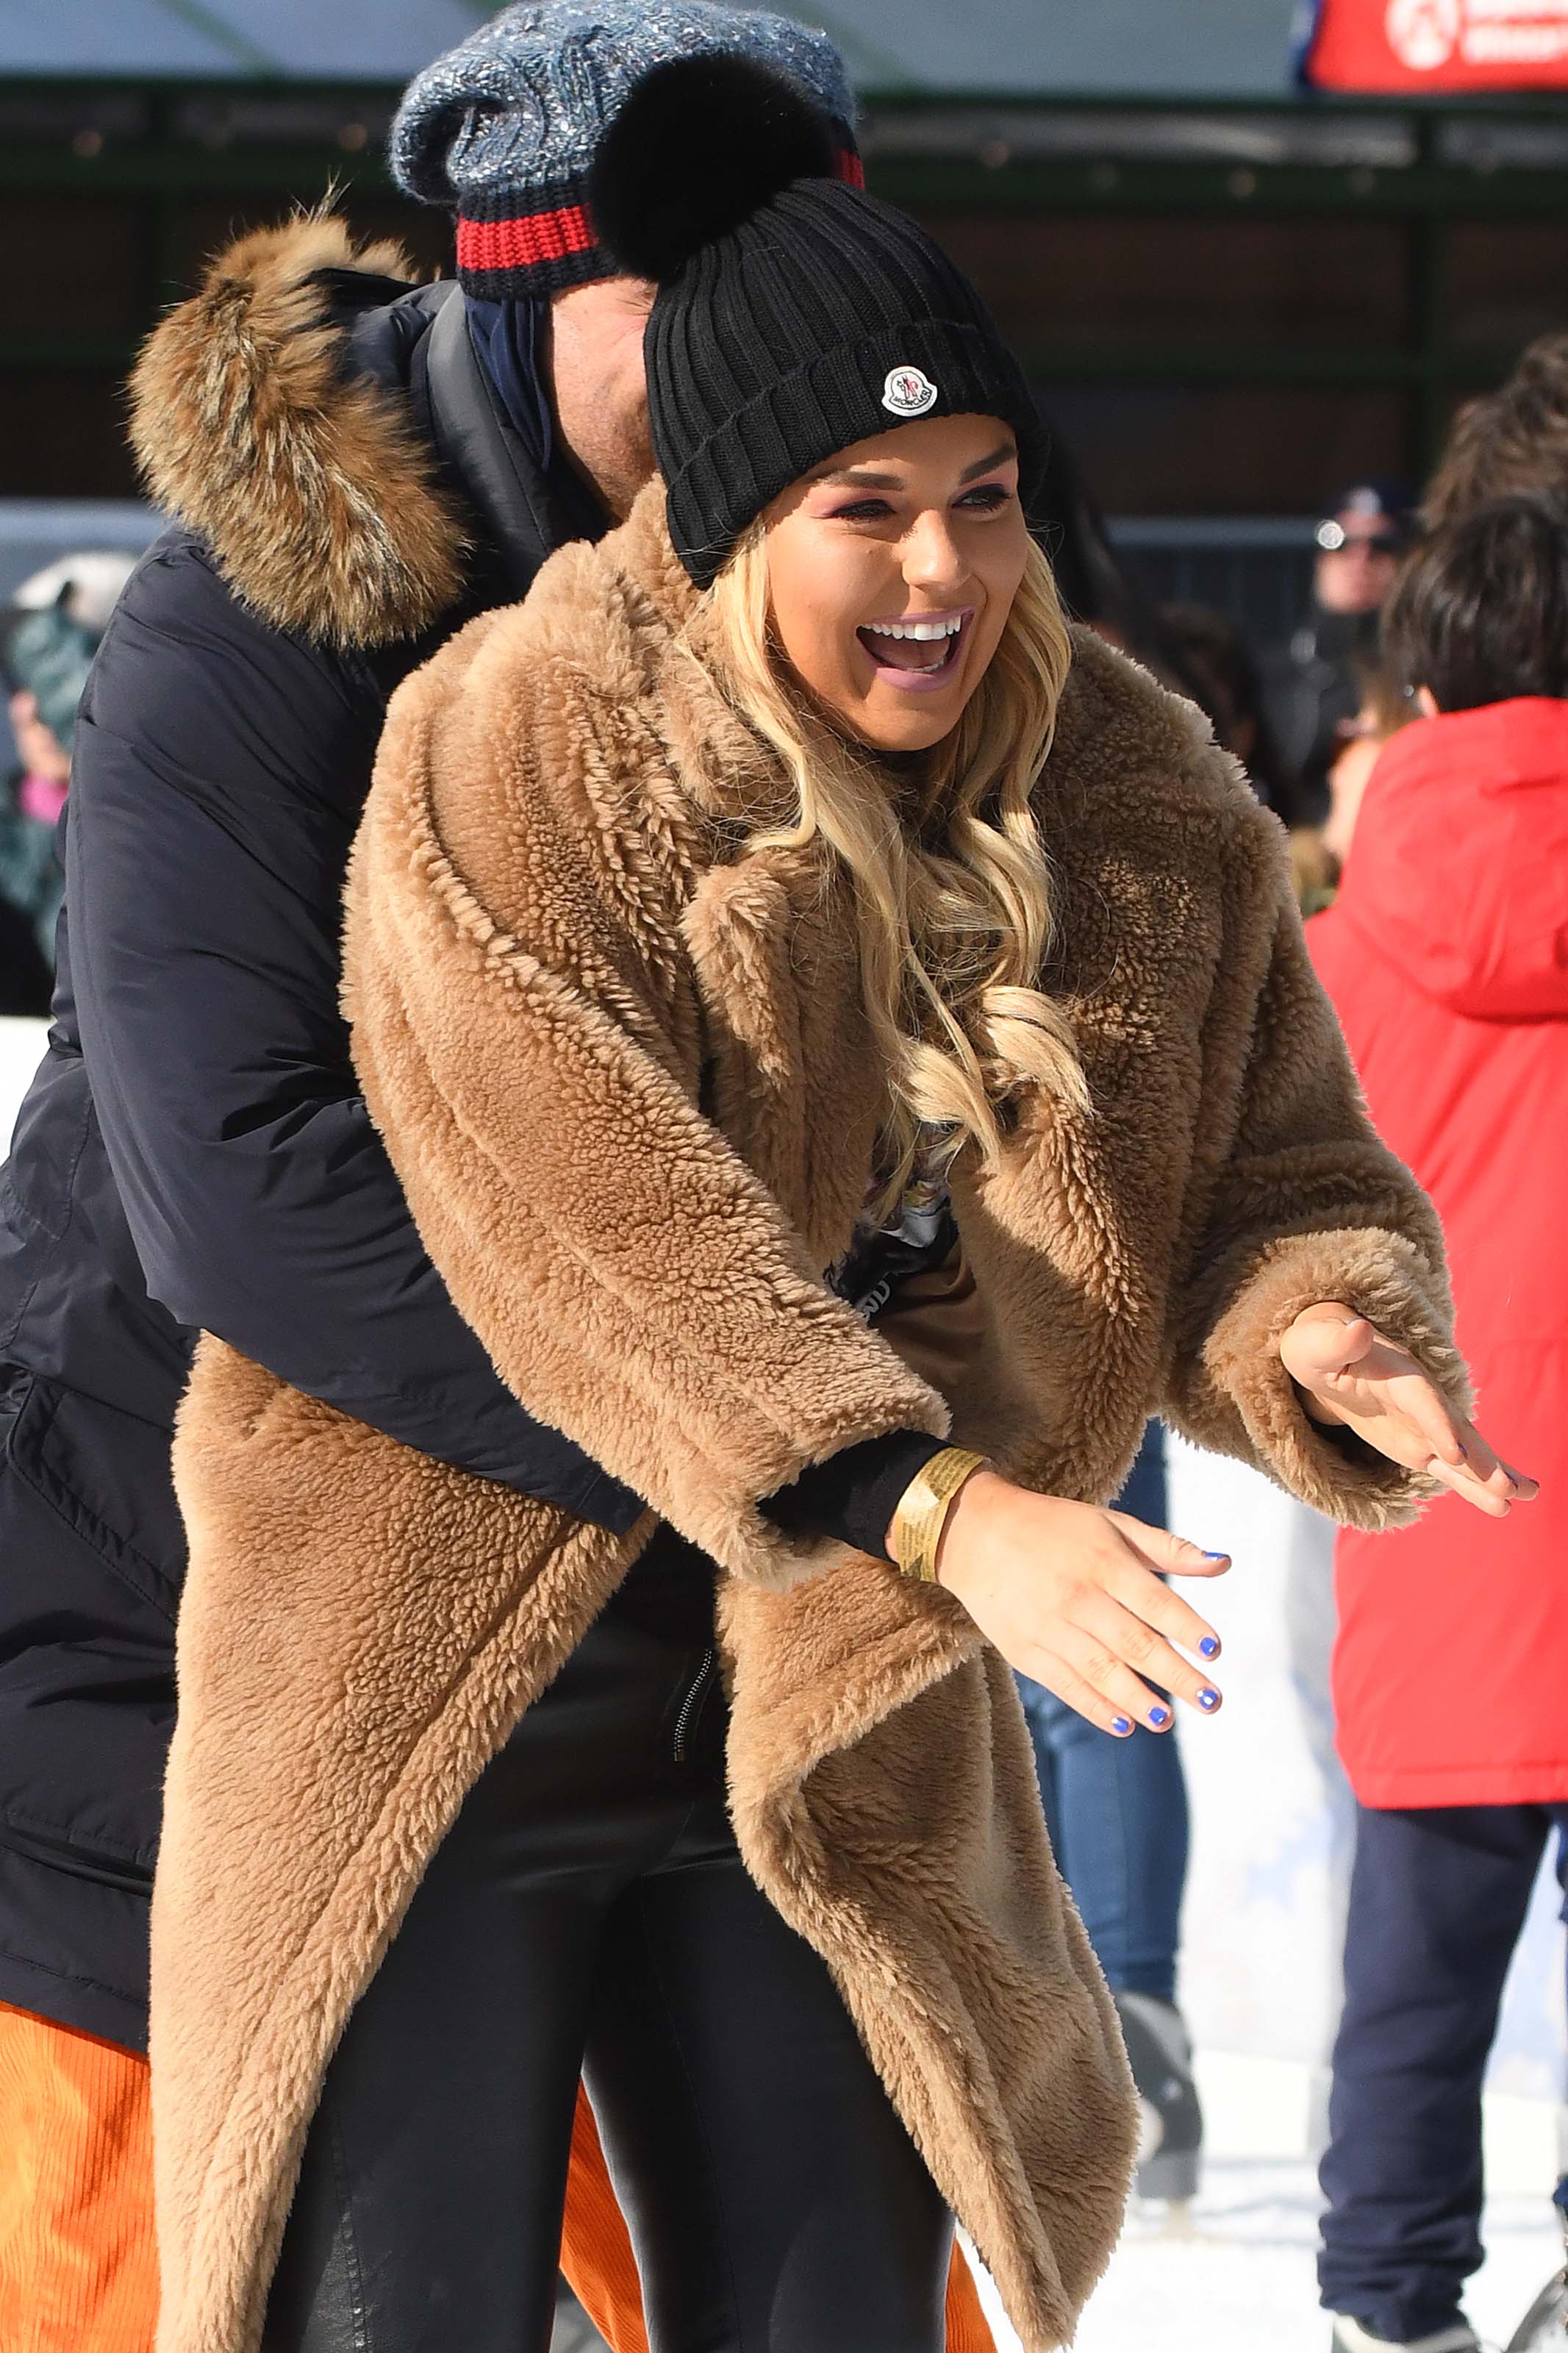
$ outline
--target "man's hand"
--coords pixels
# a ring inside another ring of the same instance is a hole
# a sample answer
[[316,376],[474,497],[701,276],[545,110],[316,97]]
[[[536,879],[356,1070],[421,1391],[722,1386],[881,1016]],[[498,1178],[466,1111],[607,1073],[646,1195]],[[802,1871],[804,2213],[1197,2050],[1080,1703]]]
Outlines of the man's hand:
[[1456,1415],[1410,1352],[1379,1334],[1372,1324],[1342,1303],[1328,1302],[1303,1310],[1279,1341],[1280,1358],[1303,1395],[1308,1414],[1324,1425],[1343,1425],[1373,1449],[1405,1468],[1428,1473],[1489,1516],[1505,1517],[1515,1502],[1533,1499],[1538,1482],[1508,1466],[1468,1421]]

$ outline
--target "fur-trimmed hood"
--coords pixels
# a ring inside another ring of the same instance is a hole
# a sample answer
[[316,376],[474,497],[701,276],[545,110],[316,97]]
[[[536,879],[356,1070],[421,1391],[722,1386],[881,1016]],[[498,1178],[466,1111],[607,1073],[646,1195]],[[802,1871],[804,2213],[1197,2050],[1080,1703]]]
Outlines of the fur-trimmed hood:
[[335,648],[371,648],[418,635],[459,597],[468,522],[457,498],[440,481],[436,452],[416,432],[405,400],[354,368],[341,297],[393,301],[410,293],[411,266],[390,241],[357,248],[341,219],[317,214],[243,237],[213,261],[197,293],[174,310],[148,339],[132,379],[131,437],[151,498],[205,540],[233,591],[268,624]]
[[1459,1395],[1438,1232],[1421,1194],[1374,1139],[1302,946],[1279,835],[1194,712],[1092,638],[1081,637],[1037,806],[1056,861],[1059,935],[1045,980],[1073,1018],[1094,1113],[1026,1097],[996,1174],[957,1164],[953,1206],[982,1309],[980,1338],[941,1395],[823,1285],[866,1190],[877,1095],[848,904],[794,852],[741,854],[731,818],[771,782],[700,661],[701,614],[669,548],[655,485],[619,533],[555,556],[525,605],[474,621],[399,691],[350,880],[347,965],[357,1065],[434,1261],[521,1401],[650,1502],[625,1538],[411,1452],[205,1343],[175,1451],[192,1559],[180,1632],[181,1699],[154,1912],[153,2063],[165,2353],[253,2353],[299,2155],[328,2054],[465,1792],[665,1516],[719,1560],[733,1818],[746,1863],[780,1911],[821,1953],[938,2184],[974,2237],[1030,2353],[1064,2341],[1120,2231],[1136,2119],[1109,1998],[1051,1862],[1012,1676],[951,1599],[860,1556],[785,1536],[756,1506],[810,1461],[883,1430],[953,1426],[1031,1485],[1094,1499],[1114,1491],[1150,1411],[1266,1469],[1322,1509],[1373,1525],[1409,1512],[1419,1484],[1334,1446],[1304,1417],[1274,1343],[1301,1305],[1333,1296],[1374,1317]]

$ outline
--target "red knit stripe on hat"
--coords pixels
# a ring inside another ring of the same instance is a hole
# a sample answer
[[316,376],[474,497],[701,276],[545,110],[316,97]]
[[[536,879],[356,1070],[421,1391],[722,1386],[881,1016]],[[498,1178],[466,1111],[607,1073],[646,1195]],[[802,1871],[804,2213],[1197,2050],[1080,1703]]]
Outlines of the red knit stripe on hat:
[[458,225],[457,251],[459,270],[471,272],[529,269],[591,249],[596,240],[584,206],[579,204],[543,212],[486,223],[459,216]]
[[[457,227],[457,257],[459,271],[473,274],[531,269],[592,250],[598,241],[584,205],[574,203],[535,213],[492,220],[477,220],[459,215]],[[853,186],[865,187],[865,175],[860,157],[852,149],[841,148],[836,157],[836,176]]]

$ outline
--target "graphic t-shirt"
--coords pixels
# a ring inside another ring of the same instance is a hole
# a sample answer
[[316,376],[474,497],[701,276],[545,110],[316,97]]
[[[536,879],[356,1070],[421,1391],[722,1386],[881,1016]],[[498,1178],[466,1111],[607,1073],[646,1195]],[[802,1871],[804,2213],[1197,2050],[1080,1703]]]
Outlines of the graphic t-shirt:
[[935,1173],[929,1156],[925,1167],[918,1166],[889,1214],[878,1223],[868,1208],[849,1247],[826,1278],[829,1288],[869,1324],[876,1323],[907,1279],[942,1264],[956,1243],[957,1234],[945,1173]]

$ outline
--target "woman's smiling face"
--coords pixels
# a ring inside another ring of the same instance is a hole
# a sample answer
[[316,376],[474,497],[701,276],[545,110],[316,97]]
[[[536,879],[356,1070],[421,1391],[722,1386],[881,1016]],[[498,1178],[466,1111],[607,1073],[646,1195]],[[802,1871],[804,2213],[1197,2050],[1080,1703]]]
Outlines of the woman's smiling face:
[[784,492],[765,512],[765,548],[772,619],[778,645],[802,683],[849,736],[877,749],[891,752],[926,749],[951,732],[992,660],[1023,575],[1029,540],[1017,492],[1018,457],[1012,429],[994,417],[961,416],[905,423],[847,448]]

